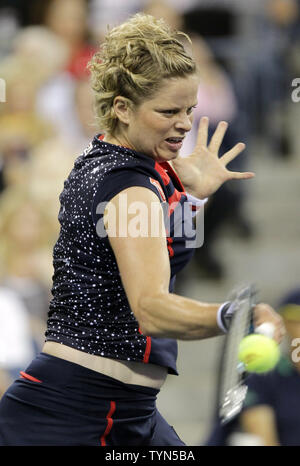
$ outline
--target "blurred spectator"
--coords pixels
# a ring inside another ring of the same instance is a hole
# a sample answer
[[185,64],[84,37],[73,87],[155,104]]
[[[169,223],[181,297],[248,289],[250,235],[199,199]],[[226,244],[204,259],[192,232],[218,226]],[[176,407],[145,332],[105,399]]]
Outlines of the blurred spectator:
[[97,132],[93,110],[93,95],[87,79],[74,80],[67,73],[59,75],[40,90],[37,100],[37,111],[44,119],[48,119],[55,127],[57,137],[68,146],[73,150],[73,158],[81,153],[86,146],[91,136]]
[[[0,201],[0,234],[1,238],[0,249],[0,275],[2,283],[5,281],[22,280],[27,284],[27,292],[29,282],[31,281],[42,289],[48,289],[51,283],[52,267],[52,259],[51,252],[53,245],[53,226],[49,218],[47,206],[31,193],[28,187],[20,186],[19,188],[15,187],[6,190],[2,195]],[[45,305],[43,310],[42,306],[39,312],[45,311]],[[33,286],[32,291],[38,287]]]
[[[59,200],[59,196],[63,189],[63,184],[73,167],[76,157],[80,155],[90,142],[91,139],[99,130],[96,126],[93,108],[93,94],[88,79],[79,79],[74,82],[69,102],[72,119],[67,131],[59,131],[52,137],[47,139],[32,152],[32,158],[29,167],[29,173],[28,177],[33,195],[43,204],[47,206],[48,215],[51,219],[51,223],[55,226],[54,233],[55,241],[59,232],[59,224],[57,219],[60,205]],[[55,91],[55,85],[51,92]],[[64,112],[61,117],[66,116]]]
[[93,95],[84,71],[80,79],[72,77],[69,72],[62,72],[66,64],[67,54],[63,42],[52,32],[39,25],[22,29],[15,40],[14,52],[1,65],[7,84],[7,101],[1,109],[0,118],[0,151],[4,165],[5,181],[8,186],[29,186],[37,201],[46,205],[52,224],[51,233],[56,240],[59,225],[57,219],[59,207],[59,195],[63,188],[63,183],[73,166],[75,159],[87,145],[95,131],[93,109]]
[[88,80],[84,79],[75,81],[73,93],[73,100],[70,100],[73,106],[73,111],[74,133],[70,132],[69,137],[61,132],[59,132],[52,137],[47,139],[33,150],[31,155],[31,159],[28,165],[28,175],[27,179],[30,187],[30,191],[42,210],[47,205],[47,215],[51,225],[49,232],[53,244],[58,236],[60,226],[58,220],[58,215],[60,206],[59,197],[63,189],[64,183],[73,167],[75,159],[79,156],[89,143],[92,136],[99,131],[95,126],[95,121],[93,109],[93,95]]
[[[38,77],[38,83],[42,84],[54,76],[66,67],[69,55],[67,46],[61,38],[56,34],[48,29],[44,26],[29,26],[20,30],[13,41],[13,48],[12,53],[25,63],[31,68],[34,73],[32,77],[36,81]],[[37,77],[35,74],[37,71]]]
[[8,184],[21,182],[24,177],[24,167],[30,158],[32,150],[49,137],[53,135],[54,129],[50,122],[37,113],[36,106],[37,96],[40,88],[63,66],[66,56],[63,45],[59,39],[44,28],[35,26],[26,28],[20,31],[15,39],[12,53],[3,60],[0,65],[0,74],[6,82],[6,102],[0,107],[0,153],[2,161],[4,174],[4,183]]
[[126,2],[123,0],[91,0],[90,5],[90,13],[89,22],[92,33],[97,43],[102,43],[108,27],[112,28],[118,24],[120,24],[124,21],[131,15],[143,9],[147,0],[126,0]]
[[19,25],[17,15],[15,10],[10,7],[12,6],[8,4],[5,6],[1,4],[0,13],[0,59],[9,53],[11,49],[11,44],[17,32]]
[[148,0],[145,4],[143,11],[145,13],[153,16],[158,19],[163,18],[173,29],[183,31],[184,27],[183,15],[166,0],[161,1],[157,0]]
[[59,37],[63,40],[69,51],[69,58],[66,70],[76,78],[80,78],[86,74],[85,66],[92,56],[95,51],[89,40],[88,17],[88,2],[85,0],[47,0],[44,15],[44,24]]
[[35,96],[37,84],[32,76],[32,72],[26,63],[23,62],[16,57],[9,57],[1,67],[1,74],[4,78],[6,82],[6,94],[7,102],[1,107],[0,120],[0,152],[3,164],[4,173],[7,172],[11,173],[29,158],[31,149],[45,138],[50,135],[51,129],[47,123],[39,118],[36,114],[34,108]]
[[[60,75],[65,67],[68,55],[63,42],[52,32],[41,26],[31,26],[21,30],[15,39],[13,51],[1,64],[1,75],[5,77],[7,85],[7,102],[0,108],[0,153],[3,165],[4,179],[7,188],[14,187],[18,197],[18,188],[30,190],[35,199],[36,206],[43,210],[47,204],[49,228],[48,233],[49,244],[52,246],[57,237],[59,225],[57,218],[59,207],[59,195],[63,188],[63,183],[71,169],[75,158],[85,147],[94,131],[93,123],[92,95],[86,79],[82,80],[76,80],[72,78],[72,86],[68,102],[71,108],[72,121],[75,122],[69,137],[62,137],[55,124],[59,118],[57,114],[53,114],[53,121],[46,113],[42,115],[37,105],[45,89],[49,89]],[[15,201],[13,189],[8,189],[8,196],[4,196],[10,206],[10,200]],[[47,99],[45,103],[51,108],[51,100]],[[52,95],[54,103],[60,95]],[[49,257],[47,261],[51,260],[51,249],[48,250]],[[62,119],[66,118],[66,114],[62,114]]]
[[[47,6],[44,10],[43,17],[44,24],[61,40],[68,51],[68,57],[63,69],[58,70],[56,76],[45,84],[38,94],[37,103],[37,111],[42,117],[51,121],[55,128],[57,136],[69,142],[73,137],[75,149],[78,154],[84,149],[87,125],[91,125],[91,110],[86,121],[80,115],[84,112],[83,107],[87,110],[88,105],[92,105],[92,91],[85,83],[89,78],[87,64],[95,51],[95,47],[90,42],[88,26],[88,3],[84,0],[52,0],[47,2]],[[78,102],[84,92],[86,101]],[[88,132],[89,137],[92,132]]]
[[298,0],[266,0],[265,5],[265,11],[257,23],[257,37],[261,44],[259,52],[255,51],[249,61],[254,85],[252,94],[248,99],[256,103],[256,107],[249,106],[256,112],[252,116],[255,130],[266,139],[273,154],[282,157],[292,156],[292,149],[290,139],[288,106],[290,102],[290,90],[293,74],[291,56],[293,42],[294,28],[297,24],[299,29],[300,11]]

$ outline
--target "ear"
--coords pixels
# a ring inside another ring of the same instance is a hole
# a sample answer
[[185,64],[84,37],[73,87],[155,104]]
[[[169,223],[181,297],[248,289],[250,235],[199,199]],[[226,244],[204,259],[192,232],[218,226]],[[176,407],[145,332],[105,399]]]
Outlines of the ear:
[[115,114],[118,119],[123,123],[128,125],[130,121],[130,117],[132,108],[132,104],[130,100],[129,99],[122,96],[116,96],[114,100],[113,105]]

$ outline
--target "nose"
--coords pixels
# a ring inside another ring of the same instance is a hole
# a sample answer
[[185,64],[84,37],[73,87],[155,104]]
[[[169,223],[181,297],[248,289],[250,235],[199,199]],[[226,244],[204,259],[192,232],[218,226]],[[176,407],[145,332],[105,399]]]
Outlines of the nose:
[[176,129],[186,132],[190,131],[192,127],[192,115],[189,115],[185,112],[181,114],[180,115],[175,125]]

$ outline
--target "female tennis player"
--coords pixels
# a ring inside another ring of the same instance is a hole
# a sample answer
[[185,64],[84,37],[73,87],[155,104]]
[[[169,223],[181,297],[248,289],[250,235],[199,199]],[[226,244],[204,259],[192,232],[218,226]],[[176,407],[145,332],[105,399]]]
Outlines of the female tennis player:
[[[207,140],[208,118],[201,119],[198,141],[193,153],[184,160],[178,157],[185,135],[191,128],[193,108],[196,104],[198,79],[195,64],[182,45],[179,34],[173,31],[161,20],[138,13],[125,23],[111,30],[90,64],[100,130],[84,153],[77,159],[61,193],[59,219],[62,228],[54,250],[53,298],[50,307],[44,349],[7,391],[0,403],[0,444],[5,445],[184,445],[173,429],[162,417],[156,407],[156,397],[168,374],[176,374],[177,339],[194,340],[220,335],[229,327],[230,303],[202,303],[173,293],[175,276],[191,258],[193,249],[187,246],[194,204],[217,190],[226,180],[251,178],[253,173],[229,172],[225,166],[243,150],[245,144],[239,143],[219,159],[218,152],[227,124],[221,121],[209,144]],[[256,322],[272,321],[276,327],[276,338],[280,339],[282,321],[267,304],[260,304],[255,309]],[[164,222],[165,228],[156,230],[157,222]]]

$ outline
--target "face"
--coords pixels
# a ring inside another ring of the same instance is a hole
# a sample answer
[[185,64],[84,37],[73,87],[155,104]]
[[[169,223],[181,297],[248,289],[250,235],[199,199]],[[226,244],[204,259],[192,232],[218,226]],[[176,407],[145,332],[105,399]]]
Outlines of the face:
[[122,125],[121,137],[124,145],[144,154],[149,156],[159,162],[168,161],[174,159],[178,156],[187,132],[191,130],[193,117],[193,109],[197,104],[198,79],[196,75],[192,75],[182,78],[173,78],[165,79],[159,90],[149,99],[145,100],[128,113],[128,115]]
[[50,5],[46,22],[50,29],[69,42],[74,42],[81,41],[85,32],[86,24],[86,5],[84,0],[54,0]]

